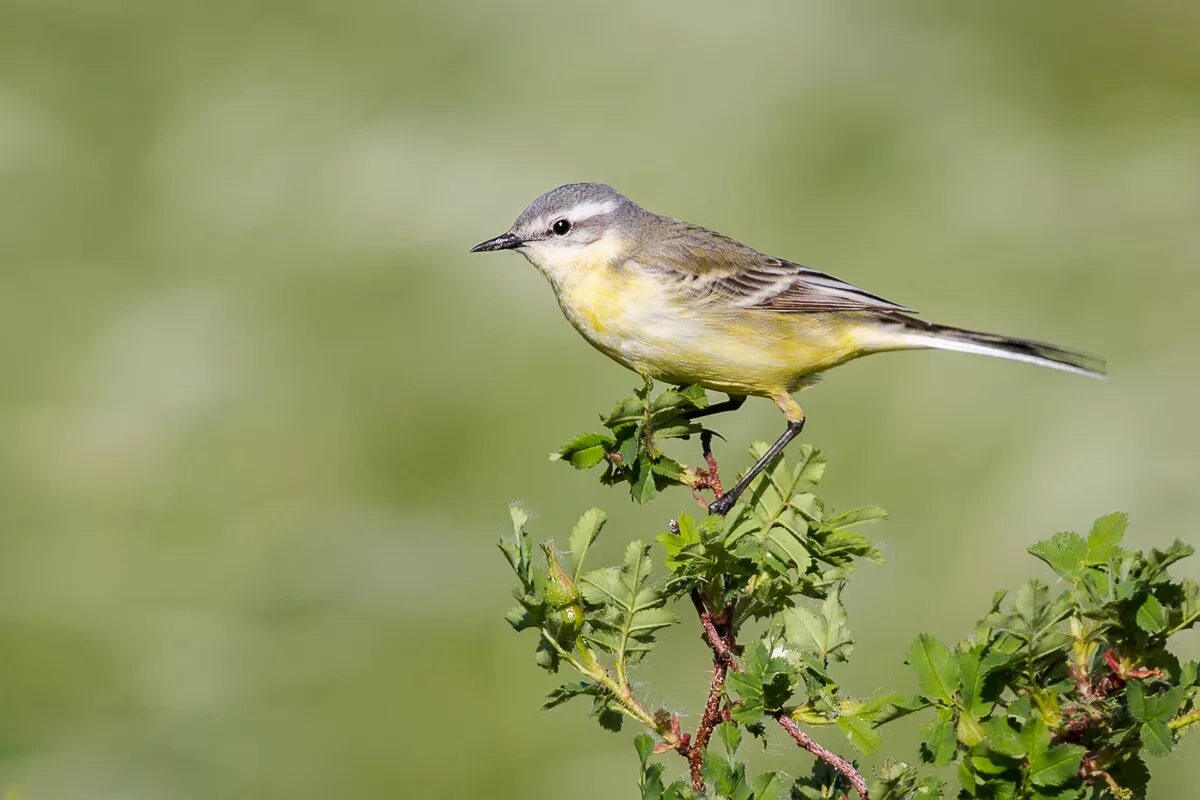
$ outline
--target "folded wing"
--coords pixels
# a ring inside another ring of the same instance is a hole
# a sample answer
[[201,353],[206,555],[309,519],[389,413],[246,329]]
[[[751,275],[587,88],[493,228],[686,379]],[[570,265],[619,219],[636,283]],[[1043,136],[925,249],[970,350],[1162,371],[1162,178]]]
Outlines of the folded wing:
[[634,259],[644,266],[674,276],[700,299],[746,308],[786,312],[869,311],[892,313],[914,313],[910,309],[870,293],[837,278],[790,261],[768,256],[716,232],[671,219],[671,235],[644,244]]

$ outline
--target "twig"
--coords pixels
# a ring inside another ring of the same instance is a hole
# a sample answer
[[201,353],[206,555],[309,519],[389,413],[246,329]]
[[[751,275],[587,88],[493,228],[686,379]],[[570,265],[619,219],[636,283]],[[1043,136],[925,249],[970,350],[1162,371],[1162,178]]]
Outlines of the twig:
[[798,745],[831,766],[848,781],[862,800],[868,800],[868,788],[865,780],[852,764],[824,747],[812,739],[789,717],[784,712],[780,712],[774,716],[780,726],[796,741]]
[[698,591],[694,588],[691,593],[691,598],[697,612],[704,631],[706,641],[714,652],[714,656],[736,671],[740,671],[741,667],[733,652],[732,637],[725,637],[719,632]]
[[1189,712],[1174,718],[1167,723],[1168,728],[1173,731],[1179,730],[1190,725],[1200,723],[1200,708],[1196,708]]
[[704,794],[706,790],[702,771],[704,754],[715,726],[721,722],[723,717],[721,705],[725,681],[728,671],[728,666],[721,658],[714,656],[714,664],[709,693],[701,719],[689,748],[685,755],[688,760],[693,790],[698,794]]
[[703,507],[707,508],[707,504],[699,492],[704,489],[711,489],[716,499],[720,499],[725,493],[721,482],[718,463],[712,451],[711,444],[713,433],[707,429],[702,431],[700,435],[703,457],[707,466],[706,470],[698,468],[696,476],[691,485],[693,496]]
[[712,489],[718,499],[725,493],[721,482],[718,463],[712,451],[711,444],[713,433],[707,429],[700,433],[703,456],[707,465],[708,471],[707,479],[708,487]]

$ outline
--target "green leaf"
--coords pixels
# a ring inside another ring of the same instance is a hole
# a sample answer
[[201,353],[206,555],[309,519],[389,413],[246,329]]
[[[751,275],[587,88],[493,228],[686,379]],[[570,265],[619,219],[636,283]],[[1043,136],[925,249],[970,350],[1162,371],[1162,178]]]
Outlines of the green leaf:
[[1070,578],[1078,573],[1088,553],[1088,544],[1075,532],[1060,532],[1048,540],[1041,541],[1028,548],[1028,552],[1043,561],[1059,575]]
[[575,525],[569,538],[569,548],[574,564],[574,580],[578,580],[582,570],[586,555],[591,545],[596,539],[607,520],[605,512],[598,508],[591,508],[583,513]]
[[998,717],[986,721],[981,725],[985,735],[984,741],[988,749],[998,754],[1012,758],[1022,758],[1027,754],[1026,744],[1017,730],[1013,729],[1005,718]]
[[985,739],[985,734],[979,720],[968,713],[963,713],[959,715],[955,731],[957,740],[969,748],[973,747]]
[[605,692],[596,692],[591,713],[603,729],[616,733],[621,730],[625,717],[621,706]]
[[627,424],[640,422],[643,416],[645,407],[644,401],[636,397],[626,397],[619,401],[610,414],[603,419],[603,424],[610,429],[616,428]]
[[638,754],[641,766],[644,769],[649,762],[650,758],[653,753],[654,747],[653,739],[647,734],[642,733],[635,736],[634,741],[635,748]]
[[747,650],[743,657],[742,670],[730,673],[726,685],[742,701],[732,709],[731,714],[735,721],[747,725],[758,722],[765,714],[780,710],[791,697],[794,676],[787,662],[783,659],[769,654],[764,643],[760,640]]
[[727,722],[722,722],[713,729],[714,734],[724,745],[727,755],[732,759],[735,755],[741,742],[742,734],[735,724]]
[[936,700],[952,706],[959,681],[958,663],[944,644],[926,634],[921,634],[908,651],[906,660],[917,673],[918,683],[922,693],[931,700]]
[[753,800],[785,800],[790,793],[790,783],[779,772],[769,771],[759,775],[752,783],[752,792]]
[[513,540],[500,540],[499,547],[508,562],[522,584],[523,589],[527,592],[532,583],[532,551],[528,535],[524,529],[529,519],[528,513],[522,508],[515,504],[510,504],[509,509],[513,530]]
[[599,687],[589,681],[576,681],[561,685],[549,693],[546,700],[542,706],[543,710],[548,710],[556,707],[576,697],[583,696],[595,696]]
[[631,483],[630,493],[632,498],[639,504],[646,504],[656,496],[657,490],[653,475],[652,463],[649,458],[643,456],[637,459],[636,465],[635,476]]
[[1131,681],[1126,688],[1126,704],[1130,715],[1139,722],[1166,722],[1176,714],[1185,696],[1185,689],[1181,686],[1174,686],[1156,695],[1147,695],[1143,684],[1138,681]]
[[921,747],[924,760],[940,767],[949,764],[956,753],[957,745],[954,720],[951,712],[947,709],[940,709],[936,718],[922,729],[923,737]]
[[703,387],[699,385],[694,384],[685,387],[679,391],[682,396],[692,408],[699,409],[705,408],[710,404],[706,393]]
[[1154,635],[1164,631],[1167,625],[1167,613],[1163,606],[1153,594],[1148,594],[1136,613],[1135,620],[1137,625],[1149,634]]
[[957,658],[959,666],[960,690],[964,709],[970,715],[976,718],[982,718],[988,715],[993,709],[996,690],[989,690],[987,677],[995,666],[995,659],[981,664],[981,649],[976,648],[958,654]]
[[745,767],[741,764],[734,764],[710,749],[704,753],[702,771],[703,777],[712,787],[717,796],[734,800],[744,800],[748,797],[749,787],[745,786],[744,777]]
[[1041,718],[1034,716],[1025,723],[1020,732],[1021,740],[1027,755],[1031,758],[1040,757],[1046,752],[1050,745],[1051,737],[1049,730]]
[[1121,551],[1120,545],[1128,524],[1128,518],[1126,514],[1117,512],[1098,518],[1093,525],[1088,537],[1087,546],[1086,563],[1093,565],[1102,565],[1117,557]]
[[864,704],[856,708],[853,712],[876,727],[929,707],[928,703],[917,697],[906,697],[896,693],[886,693],[874,697]]
[[1179,676],[1179,685],[1185,688],[1189,687],[1196,683],[1199,675],[1200,677],[1200,664],[1196,661],[1189,661],[1181,665]]
[[1082,746],[1067,744],[1059,744],[1039,753],[1031,755],[1029,767],[1029,778],[1036,786],[1049,787],[1060,786],[1077,775],[1085,750]]
[[578,450],[570,455],[569,462],[574,468],[582,470],[590,468],[602,462],[607,454],[605,447],[601,445],[597,445],[586,449]]
[[1189,578],[1185,578],[1179,584],[1182,597],[1179,602],[1178,610],[1173,613],[1171,621],[1172,627],[1168,634],[1169,635],[1191,628],[1200,618],[1200,584]]
[[1174,742],[1172,733],[1165,723],[1158,720],[1153,720],[1142,724],[1139,731],[1143,746],[1147,753],[1153,756],[1160,757],[1169,754],[1173,748]]
[[663,607],[665,599],[651,580],[649,547],[640,541],[633,541],[626,550],[622,568],[608,567],[584,573],[579,582],[584,599],[591,605],[600,607],[601,611],[588,617],[595,630],[588,636],[594,645],[614,655],[619,670],[642,657],[653,645],[656,631],[677,621],[674,614]]
[[787,649],[813,652],[826,664],[833,658],[840,661],[845,661],[853,644],[846,622],[846,610],[840,598],[840,587],[835,587],[822,604],[820,617],[806,606],[799,606],[783,611],[779,616],[782,623]]
[[851,714],[845,714],[837,717],[837,725],[843,732],[852,746],[861,753],[865,755],[871,755],[880,750],[882,746],[882,740],[880,735],[871,724],[859,716]]
[[824,530],[832,531],[841,528],[845,528],[865,522],[877,521],[887,518],[887,511],[877,506],[866,506],[852,509],[827,519],[822,522],[820,527]]
[[615,441],[612,437],[598,433],[585,433],[577,436],[568,441],[558,450],[550,454],[550,460],[565,460],[578,469],[587,469],[603,460],[607,450],[615,446]]

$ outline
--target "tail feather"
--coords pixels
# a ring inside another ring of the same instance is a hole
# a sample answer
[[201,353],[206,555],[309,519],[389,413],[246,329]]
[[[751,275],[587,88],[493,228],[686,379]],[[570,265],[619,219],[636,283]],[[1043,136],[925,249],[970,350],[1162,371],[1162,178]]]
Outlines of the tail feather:
[[901,325],[899,343],[906,348],[930,348],[978,354],[1024,362],[1098,378],[1106,378],[1106,362],[1095,356],[1043,342],[999,335],[931,323],[908,317],[897,315],[888,319]]

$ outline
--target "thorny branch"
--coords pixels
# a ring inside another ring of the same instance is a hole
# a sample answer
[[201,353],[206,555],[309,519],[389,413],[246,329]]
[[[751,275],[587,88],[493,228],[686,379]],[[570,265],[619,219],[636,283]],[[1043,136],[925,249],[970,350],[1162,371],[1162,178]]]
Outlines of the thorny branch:
[[851,763],[830,751],[815,741],[801,730],[797,723],[785,714],[781,712],[775,717],[780,726],[796,741],[798,745],[831,766],[848,781],[862,800],[868,800],[868,788],[864,779],[857,771]]
[[[702,773],[703,756],[713,730],[728,714],[721,704],[725,683],[729,670],[740,671],[741,667],[734,653],[738,651],[732,605],[727,605],[715,619],[697,588],[689,593],[704,632],[705,640],[713,652],[713,671],[708,698],[695,735],[691,737],[677,735],[675,749],[688,760],[693,790],[700,795],[707,793]],[[862,800],[869,800],[867,782],[850,762],[822,746],[802,731],[793,719],[782,712],[774,716],[778,723],[801,747],[829,765],[847,780]],[[692,488],[699,501],[700,489],[712,489],[717,500],[723,495],[717,462],[711,451],[711,432],[705,431],[701,436],[703,452],[709,470],[698,477]],[[673,519],[669,525],[673,532],[678,533],[678,525]]]

